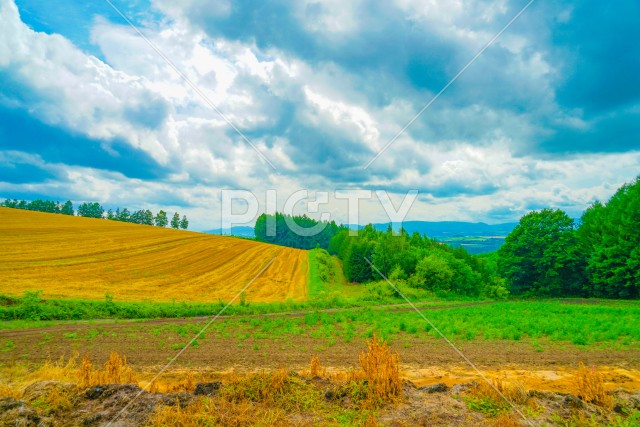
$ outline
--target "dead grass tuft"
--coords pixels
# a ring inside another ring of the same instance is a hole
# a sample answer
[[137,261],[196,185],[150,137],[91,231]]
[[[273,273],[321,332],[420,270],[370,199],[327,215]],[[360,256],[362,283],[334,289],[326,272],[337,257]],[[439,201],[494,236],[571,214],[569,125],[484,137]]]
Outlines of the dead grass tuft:
[[317,356],[313,356],[310,363],[309,375],[312,377],[323,377],[326,375],[326,371],[321,365],[318,357]]
[[507,382],[500,379],[493,380],[494,385],[500,393],[513,404],[526,404],[529,398],[528,391],[522,383],[517,381],[511,382]]
[[376,414],[372,412],[368,412],[365,419],[363,423],[364,427],[378,427],[379,425],[378,420]]
[[256,402],[272,402],[276,399],[286,394],[290,387],[291,379],[287,370],[283,367],[271,372],[262,371],[258,373],[232,377],[229,382],[221,391],[224,397],[233,402],[239,402],[246,400]]
[[21,390],[12,387],[7,385],[0,385],[0,398],[3,397],[11,397],[16,399],[20,398],[22,394]]
[[234,402],[221,398],[203,398],[183,409],[178,405],[160,407],[150,418],[147,425],[154,427],[196,427],[214,425],[219,425],[235,427],[253,426],[258,425],[271,426],[288,425],[286,414],[282,409],[253,404],[247,401]]
[[399,356],[397,352],[392,352],[384,340],[380,340],[374,335],[368,343],[368,352],[362,353],[359,357],[360,364],[367,384],[367,400],[372,404],[397,400],[402,396],[402,384],[400,376],[399,360]]
[[60,387],[52,387],[50,391],[45,398],[45,402],[49,405],[51,409],[57,412],[62,412],[71,410],[73,407],[72,397],[73,393],[73,389],[63,389]]
[[122,356],[116,352],[111,352],[109,359],[105,363],[103,370],[95,370],[87,354],[83,359],[81,365],[77,372],[77,381],[79,387],[88,387],[93,385],[106,384],[137,384],[137,380],[133,370],[127,363],[126,356]]
[[87,387],[91,385],[91,379],[93,371],[93,366],[88,355],[85,355],[82,361],[80,368],[78,372],[78,386],[82,388]]
[[513,413],[500,413],[496,418],[492,420],[491,425],[497,427],[520,427],[524,426],[521,418],[517,415]]
[[575,386],[577,396],[586,402],[609,408],[613,407],[613,397],[607,394],[605,388],[603,375],[594,367],[588,368],[582,363],[580,363],[575,375]]

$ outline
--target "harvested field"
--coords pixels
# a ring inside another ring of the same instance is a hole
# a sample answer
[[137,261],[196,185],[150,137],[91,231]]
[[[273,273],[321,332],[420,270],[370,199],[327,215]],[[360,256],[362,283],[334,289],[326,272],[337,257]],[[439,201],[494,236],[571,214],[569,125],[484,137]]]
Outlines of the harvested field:
[[104,299],[107,293],[116,300],[137,301],[195,301],[204,302],[229,301],[273,258],[273,263],[247,290],[244,297],[247,301],[264,302],[307,299],[308,253],[304,251],[235,238],[103,220],[0,208],[0,274],[3,279],[0,283],[0,294],[19,295],[26,291],[42,290],[47,298]]

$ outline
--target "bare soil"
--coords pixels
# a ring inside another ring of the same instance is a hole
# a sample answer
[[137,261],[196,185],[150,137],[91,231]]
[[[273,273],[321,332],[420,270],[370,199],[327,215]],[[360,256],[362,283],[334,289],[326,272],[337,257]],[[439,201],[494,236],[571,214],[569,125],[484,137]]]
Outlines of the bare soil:
[[[183,319],[91,325],[61,325],[37,329],[0,331],[0,344],[11,340],[12,347],[0,352],[0,364],[7,366],[17,363],[38,366],[48,359],[68,358],[75,353],[82,355],[88,354],[94,364],[101,365],[113,350],[127,356],[128,363],[138,371],[152,372],[160,370],[190,339],[169,331],[157,332],[157,325],[194,323],[194,319]],[[477,340],[455,342],[456,347],[485,375],[498,378],[514,378],[537,389],[552,391],[566,391],[573,370],[581,363],[602,369],[610,386],[640,391],[640,349],[617,350],[604,348],[580,348],[571,344],[561,344],[537,340],[537,347],[525,339],[518,341],[489,341]],[[190,369],[205,372],[247,372],[284,366],[297,371],[307,368],[312,357],[317,354],[323,366],[339,371],[358,367],[358,355],[366,349],[366,338],[356,336],[349,344],[340,338],[332,342],[325,338],[315,338],[308,335],[276,335],[263,339],[252,337],[239,339],[233,331],[225,336],[210,329],[196,346],[188,347],[171,366],[171,370]],[[444,340],[426,335],[399,334],[391,339],[390,346],[399,353],[404,377],[419,385],[443,382],[450,386],[480,378],[478,372],[471,366]],[[97,331],[98,335],[90,339],[86,335]]]

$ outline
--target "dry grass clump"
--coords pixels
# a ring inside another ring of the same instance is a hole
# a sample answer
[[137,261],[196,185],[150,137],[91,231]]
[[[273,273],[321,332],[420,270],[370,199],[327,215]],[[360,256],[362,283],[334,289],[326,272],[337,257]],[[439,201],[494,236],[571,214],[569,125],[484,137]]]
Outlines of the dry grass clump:
[[161,427],[182,426],[187,427],[209,425],[240,426],[270,425],[287,425],[287,414],[295,403],[291,401],[297,393],[304,393],[304,384],[300,381],[293,387],[294,380],[285,368],[280,368],[270,373],[264,371],[230,378],[216,396],[210,397],[204,397],[183,409],[179,405],[165,406],[158,409],[149,420],[148,425]]
[[126,356],[122,356],[115,352],[111,352],[109,358],[106,362],[103,370],[94,370],[93,366],[87,354],[83,359],[77,374],[78,387],[86,387],[101,384],[127,384],[131,383],[136,384],[137,380],[132,368],[127,363]]
[[528,391],[522,383],[518,382],[507,382],[500,379],[493,379],[490,385],[487,381],[476,382],[470,390],[470,395],[480,399],[486,399],[494,401],[496,406],[503,406],[504,403],[509,406],[505,399],[514,404],[525,404],[529,401]]
[[396,400],[402,396],[402,382],[400,377],[399,356],[397,352],[392,352],[384,340],[380,340],[374,335],[368,343],[368,351],[360,354],[359,359],[367,386],[367,400],[371,403],[384,402]]
[[324,369],[321,365],[318,357],[317,356],[313,356],[310,363],[309,375],[312,377],[322,377],[326,375],[326,369]]
[[513,382],[506,382],[500,379],[497,379],[492,382],[497,389],[497,390],[513,404],[525,404],[529,399],[528,391],[522,383],[517,381]]
[[514,413],[501,413],[494,419],[491,425],[495,427],[521,427],[525,425],[520,417]]
[[261,402],[272,402],[276,399],[283,396],[289,391],[291,383],[291,378],[285,367],[281,367],[273,372],[266,372],[264,371],[239,377],[233,377],[225,386],[221,391],[222,396],[231,401],[236,402],[246,401]]
[[588,368],[581,362],[575,374],[575,386],[577,396],[586,402],[609,408],[613,407],[613,397],[607,394],[604,385],[604,379],[602,374],[594,367]]
[[[150,419],[148,425],[157,427],[218,425],[233,426],[266,425],[289,425],[288,414],[309,412],[321,415],[330,406],[338,413],[344,410],[339,400],[327,401],[324,391],[317,388],[310,382],[291,375],[287,370],[282,367],[272,372],[261,371],[257,373],[231,377],[215,396],[202,398],[185,408],[181,408],[177,405],[160,407]],[[331,376],[330,380],[344,383],[334,395],[349,397],[355,406],[352,410],[360,411],[361,420],[356,424],[373,427],[378,425],[376,414],[369,410],[385,402],[395,401],[402,396],[398,354],[391,351],[386,343],[374,336],[368,343],[368,351],[359,355],[361,369],[329,375],[316,356],[312,358],[308,371],[304,371],[302,375],[314,377],[324,377]]]
[[50,359],[46,360],[41,367],[34,371],[29,377],[29,379],[34,381],[41,380],[45,380],[68,381],[69,378],[73,377],[73,374],[76,370],[78,355],[79,354],[75,353],[65,362],[64,356],[61,356],[58,360],[54,362]]
[[72,388],[63,388],[58,386],[54,386],[49,388],[47,393],[42,395],[39,399],[30,402],[35,406],[45,410],[49,413],[63,412],[70,411],[74,405],[73,401],[74,389]]
[[21,398],[21,391],[17,389],[7,385],[2,384],[1,386],[0,384],[0,397],[11,397],[17,399]]
[[385,341],[379,339],[374,335],[371,340],[367,342],[368,350],[359,354],[360,369],[329,373],[322,366],[316,355],[311,359],[309,371],[303,371],[303,375],[313,377],[326,377],[333,383],[340,384],[335,391],[334,396],[347,396],[355,403],[365,408],[374,408],[384,403],[396,401],[402,397],[402,382],[400,377],[399,356],[397,352],[392,352]]
[[476,382],[464,398],[467,405],[470,409],[481,412],[490,419],[486,420],[493,426],[510,427],[523,426],[522,414],[513,411],[512,404],[527,405],[532,409],[537,408],[535,400],[530,398],[528,391],[522,383],[518,381],[510,382],[499,379],[494,379],[490,383],[484,380],[480,382]]
[[202,398],[185,408],[181,408],[180,405],[163,406],[156,411],[147,422],[147,426],[158,427],[195,427],[219,425],[232,427],[288,425],[286,412],[280,408],[254,404],[248,401],[231,401],[219,398]]
[[[196,384],[196,377],[192,371],[187,371],[182,380],[174,383],[168,383],[164,388],[163,392],[167,393],[186,392],[193,392],[195,388]],[[151,385],[151,389],[152,388],[159,385],[157,380]]]

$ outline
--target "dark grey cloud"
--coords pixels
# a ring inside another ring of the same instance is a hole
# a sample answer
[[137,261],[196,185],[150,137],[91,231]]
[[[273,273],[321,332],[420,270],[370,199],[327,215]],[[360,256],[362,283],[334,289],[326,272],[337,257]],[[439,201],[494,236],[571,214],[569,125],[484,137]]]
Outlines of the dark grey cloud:
[[542,140],[539,147],[542,155],[546,153],[554,156],[561,155],[584,153],[599,153],[624,152],[632,150],[640,150],[640,111],[614,111],[595,117],[582,126],[556,126],[552,128],[550,135]]
[[106,141],[93,139],[72,132],[66,129],[45,124],[40,121],[27,112],[21,109],[11,108],[0,105],[0,149],[17,151],[39,155],[45,163],[58,163],[71,166],[80,166],[122,173],[125,177],[144,179],[160,179],[167,176],[171,171],[168,167],[160,165],[146,152],[136,148],[121,139],[114,139]]
[[562,64],[562,76],[557,92],[559,102],[565,107],[582,109],[590,116],[612,109],[637,103],[640,97],[640,3],[636,1],[618,1],[616,2],[588,2],[566,3],[571,9],[570,19],[565,22],[558,22],[553,30],[553,37],[550,48],[555,54],[557,63]]
[[46,169],[24,161],[14,160],[6,160],[0,160],[0,182],[15,184],[26,184],[39,183],[54,179],[59,178],[58,174]]

